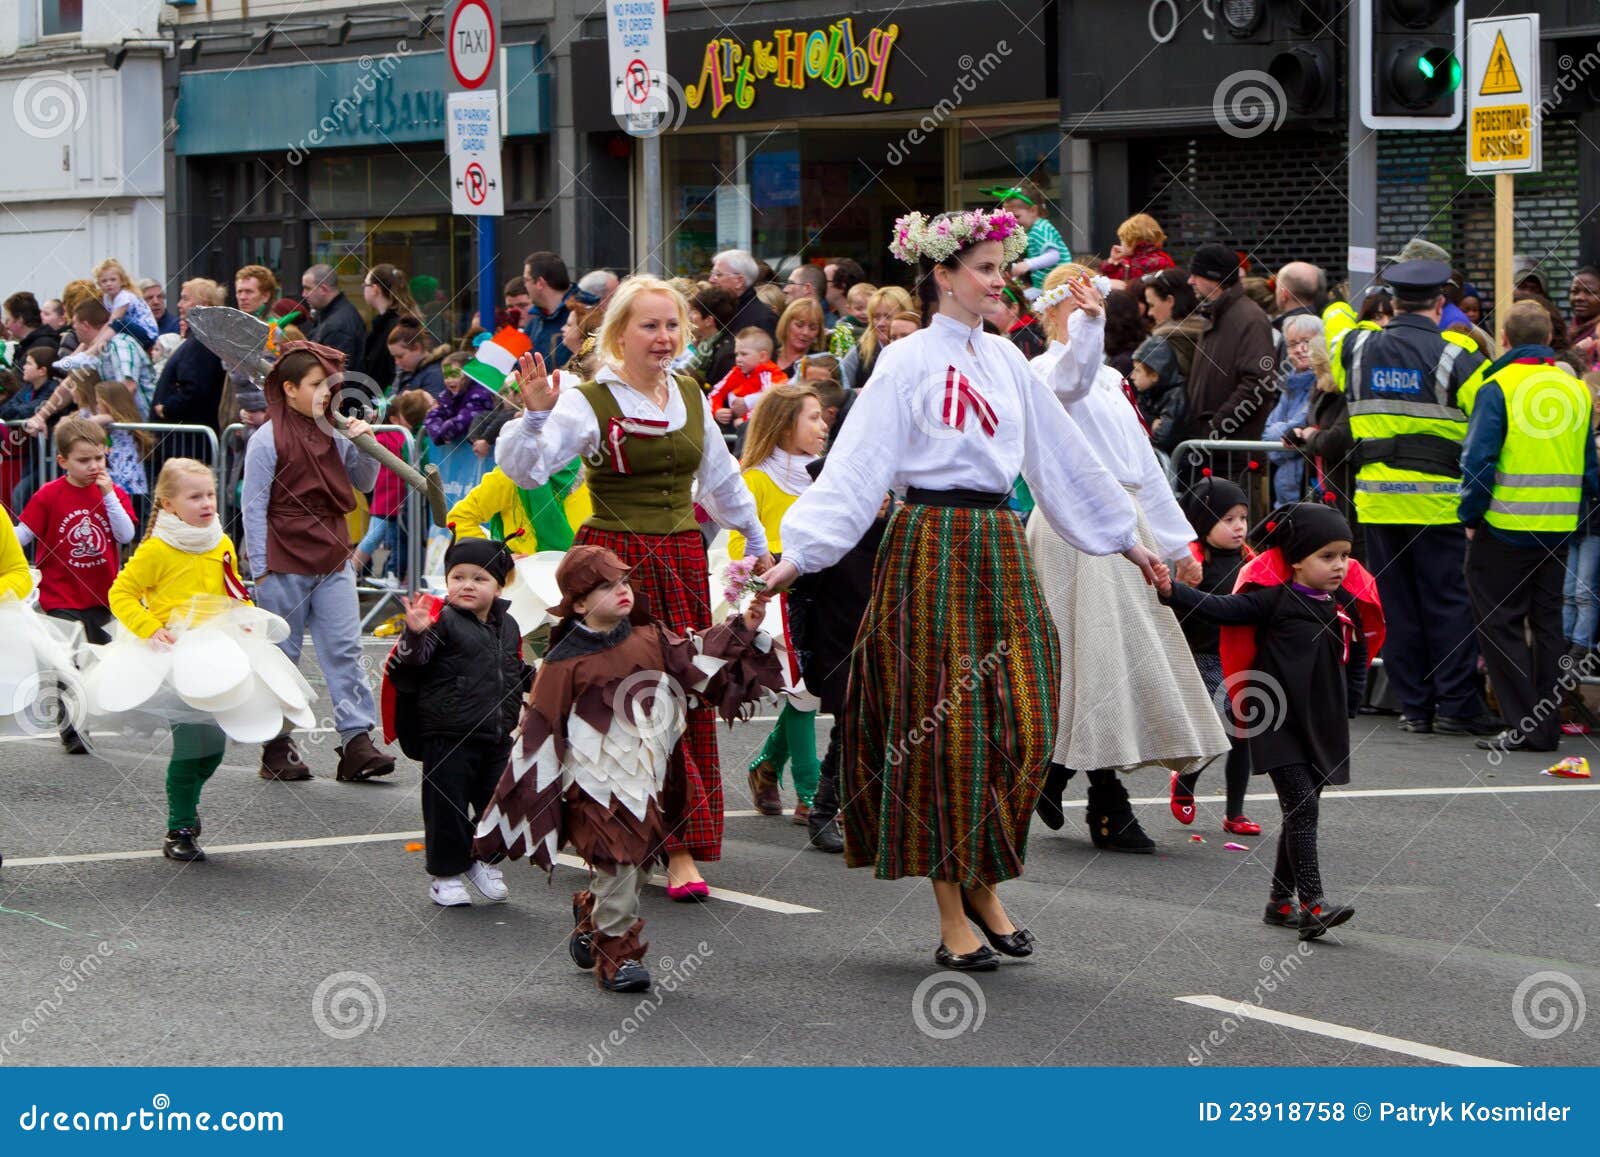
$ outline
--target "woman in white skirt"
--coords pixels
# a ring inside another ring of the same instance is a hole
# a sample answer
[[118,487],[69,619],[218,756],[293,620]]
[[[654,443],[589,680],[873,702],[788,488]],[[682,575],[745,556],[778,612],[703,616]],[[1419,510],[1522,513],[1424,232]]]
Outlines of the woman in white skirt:
[[[1028,524],[1027,541],[1062,646],[1060,716],[1052,762],[1036,810],[1049,828],[1063,826],[1062,793],[1075,770],[1085,770],[1089,783],[1087,822],[1096,848],[1148,854],[1156,847],[1137,822],[1118,772],[1152,764],[1180,772],[1196,770],[1230,747],[1175,616],[1121,560],[1091,557],[1068,544],[1037,516]],[[1052,339],[1049,349],[1029,363],[1057,396],[1103,464],[1129,492],[1139,513],[1138,540],[1170,565],[1181,580],[1199,569],[1189,549],[1194,531],[1178,505],[1132,400],[1124,393],[1122,375],[1104,363],[1104,315],[1100,290],[1081,291],[1093,276],[1085,267],[1068,263],[1054,269],[1036,306]]]

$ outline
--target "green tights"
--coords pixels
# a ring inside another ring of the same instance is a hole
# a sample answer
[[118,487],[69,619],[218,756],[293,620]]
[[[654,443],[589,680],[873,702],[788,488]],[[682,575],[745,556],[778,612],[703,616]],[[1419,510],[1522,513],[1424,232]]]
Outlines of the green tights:
[[167,770],[166,789],[169,810],[167,830],[193,829],[198,821],[197,806],[202,787],[222,762],[226,743],[226,734],[212,723],[172,723],[172,751]]
[[820,778],[820,765],[817,754],[814,711],[800,711],[787,701],[756,759],[756,763],[769,762],[780,782],[785,764],[790,765],[792,782],[799,801],[809,807],[813,800]]

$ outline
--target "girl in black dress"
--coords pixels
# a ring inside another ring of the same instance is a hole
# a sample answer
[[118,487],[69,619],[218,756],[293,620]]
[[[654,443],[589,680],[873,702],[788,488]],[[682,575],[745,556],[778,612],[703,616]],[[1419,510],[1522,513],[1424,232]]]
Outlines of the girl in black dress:
[[1283,813],[1270,899],[1264,918],[1268,924],[1298,928],[1301,940],[1312,939],[1353,917],[1354,908],[1330,903],[1324,897],[1317,852],[1318,807],[1323,787],[1349,783],[1349,721],[1360,705],[1369,658],[1382,644],[1382,614],[1372,577],[1350,557],[1352,529],[1336,510],[1319,504],[1301,503],[1277,509],[1254,535],[1262,554],[1244,571],[1239,594],[1209,594],[1164,580],[1158,589],[1180,614],[1197,612],[1224,625],[1221,649],[1241,732],[1248,741],[1252,765],[1271,778]]

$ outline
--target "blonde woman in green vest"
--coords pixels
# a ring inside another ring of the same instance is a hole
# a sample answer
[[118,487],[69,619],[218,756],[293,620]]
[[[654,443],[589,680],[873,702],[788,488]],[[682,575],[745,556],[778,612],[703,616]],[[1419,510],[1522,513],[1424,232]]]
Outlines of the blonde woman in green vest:
[[1526,301],[1513,303],[1503,323],[1502,340],[1508,351],[1460,390],[1459,405],[1468,415],[1458,516],[1470,540],[1466,558],[1466,578],[1485,664],[1509,729],[1477,743],[1481,749],[1500,751],[1554,751],[1559,744],[1564,649],[1562,614],[1567,545],[1577,527],[1583,502],[1600,496],[1600,483],[1592,425],[1592,399],[1587,385],[1554,359],[1551,318],[1541,303]]
[[[560,387],[537,354],[523,357],[517,373],[526,414],[504,426],[496,445],[496,462],[518,487],[540,487],[562,466],[582,454],[594,512],[577,531],[575,543],[608,547],[634,568],[629,580],[653,616],[675,630],[704,629],[711,625],[706,555],[693,508],[697,503],[719,524],[744,535],[760,573],[773,563],[754,501],[695,381],[669,371],[690,333],[686,302],[669,284],[651,276],[625,279],[612,297],[596,342],[599,366],[592,382]],[[713,711],[698,707],[689,711],[689,728],[673,754],[674,772],[685,776],[687,805],[681,815],[669,816],[668,893],[674,900],[702,900],[709,891],[695,863],[719,860],[723,826],[723,797]]]

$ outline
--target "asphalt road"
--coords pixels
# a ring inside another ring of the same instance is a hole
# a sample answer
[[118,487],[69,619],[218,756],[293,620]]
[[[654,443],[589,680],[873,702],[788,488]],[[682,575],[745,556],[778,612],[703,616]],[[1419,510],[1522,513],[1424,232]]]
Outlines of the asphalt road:
[[[705,870],[725,899],[681,907],[652,887],[644,900],[657,991],[644,999],[602,993],[567,960],[568,898],[583,876],[561,867],[552,885],[523,864],[508,865],[509,903],[443,911],[430,904],[420,853],[419,769],[406,760],[389,783],[337,784],[331,736],[304,746],[318,779],[302,784],[265,783],[255,775],[256,750],[234,747],[201,801],[210,863],[182,867],[161,859],[163,760],[115,737],[102,737],[100,757],[68,757],[50,740],[0,741],[0,1064],[166,1065],[679,1064],[1236,1065],[1593,1064],[1600,1060],[1600,955],[1599,784],[1541,777],[1546,758],[1509,755],[1497,766],[1463,739],[1401,735],[1388,718],[1357,722],[1354,793],[1325,796],[1321,847],[1330,896],[1357,905],[1354,922],[1310,946],[1261,923],[1277,819],[1261,779],[1247,809],[1267,829],[1243,853],[1225,850],[1217,797],[1202,796],[1196,825],[1180,829],[1165,807],[1165,775],[1149,769],[1129,777],[1142,820],[1161,845],[1155,857],[1095,853],[1085,834],[1080,781],[1062,834],[1034,826],[1026,878],[1001,888],[1013,917],[1038,935],[1037,954],[974,979],[935,970],[936,921],[925,881],[882,882],[804,847],[803,829],[751,813],[741,769],[766,732],[763,722],[721,731],[730,812],[723,861]],[[1566,740],[1566,752],[1600,755],[1587,740]],[[1220,768],[1201,780],[1201,792],[1220,790]]]

